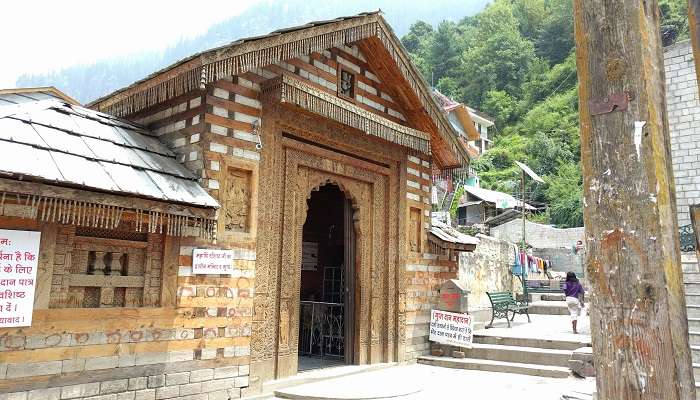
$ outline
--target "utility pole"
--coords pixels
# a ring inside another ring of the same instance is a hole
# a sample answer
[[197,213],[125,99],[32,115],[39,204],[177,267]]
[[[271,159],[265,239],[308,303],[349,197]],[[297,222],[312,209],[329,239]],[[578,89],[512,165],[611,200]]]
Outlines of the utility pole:
[[573,0],[579,93],[581,151],[584,179],[584,222],[588,249],[586,267],[592,293],[591,329],[599,400],[695,400],[695,390],[688,339],[688,330],[683,287],[667,116],[665,98],[665,80],[659,24],[660,16],[657,1]]

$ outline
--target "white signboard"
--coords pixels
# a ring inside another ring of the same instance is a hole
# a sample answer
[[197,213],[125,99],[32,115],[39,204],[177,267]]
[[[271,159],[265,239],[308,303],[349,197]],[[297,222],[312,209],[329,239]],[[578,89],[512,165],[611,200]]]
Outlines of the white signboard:
[[31,326],[38,265],[40,238],[40,232],[31,231],[9,230],[0,229],[0,327],[14,327]]
[[471,348],[473,336],[473,321],[471,315],[436,310],[432,310],[431,314],[429,340],[439,343],[461,347]]
[[210,249],[194,249],[193,254],[193,274],[233,274],[233,265],[234,255],[232,250]]

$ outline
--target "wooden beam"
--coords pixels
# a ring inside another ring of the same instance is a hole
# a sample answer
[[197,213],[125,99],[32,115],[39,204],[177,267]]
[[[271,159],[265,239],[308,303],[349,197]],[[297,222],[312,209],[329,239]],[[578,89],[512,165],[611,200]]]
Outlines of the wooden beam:
[[152,210],[166,213],[211,219],[215,217],[216,210],[156,201],[133,197],[122,196],[65,187],[55,186],[36,182],[12,180],[4,178],[0,178],[0,192],[6,192],[49,197],[88,202],[105,205],[123,207],[129,209]]
[[683,286],[666,105],[662,47],[659,31],[660,14],[657,1],[574,0],[574,13],[579,95],[581,150],[584,179],[584,218],[588,252],[585,269],[592,288],[591,330],[598,400],[695,400],[695,388],[688,339],[688,327]]

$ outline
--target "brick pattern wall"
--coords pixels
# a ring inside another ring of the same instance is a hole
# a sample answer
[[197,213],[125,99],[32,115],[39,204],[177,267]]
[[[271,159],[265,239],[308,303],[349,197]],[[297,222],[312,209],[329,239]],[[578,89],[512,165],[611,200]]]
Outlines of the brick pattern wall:
[[439,298],[439,289],[446,280],[458,278],[458,266],[456,258],[425,253],[421,255],[415,255],[409,258],[405,267],[406,291],[406,360],[412,360],[429,353],[430,349],[428,337],[429,337],[430,311],[438,306]]
[[700,105],[698,101],[698,88],[691,43],[687,40],[664,49],[664,56],[666,80],[666,94],[671,144],[672,160],[676,192],[678,220],[680,226],[691,224],[688,205],[700,203]]

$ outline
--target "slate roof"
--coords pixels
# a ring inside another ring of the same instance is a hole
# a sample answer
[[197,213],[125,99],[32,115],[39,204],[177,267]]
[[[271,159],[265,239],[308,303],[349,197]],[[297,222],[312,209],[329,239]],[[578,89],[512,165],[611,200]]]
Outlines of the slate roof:
[[462,233],[441,221],[435,218],[431,219],[430,233],[439,239],[445,242],[460,245],[477,245],[480,241],[478,238]]
[[216,208],[220,205],[198,184],[196,177],[175,159],[175,154],[144,128],[133,123],[68,102],[66,98],[50,91],[5,90],[0,92],[0,147],[4,155],[0,158],[0,176],[41,181],[46,183],[135,196],[195,206]]

